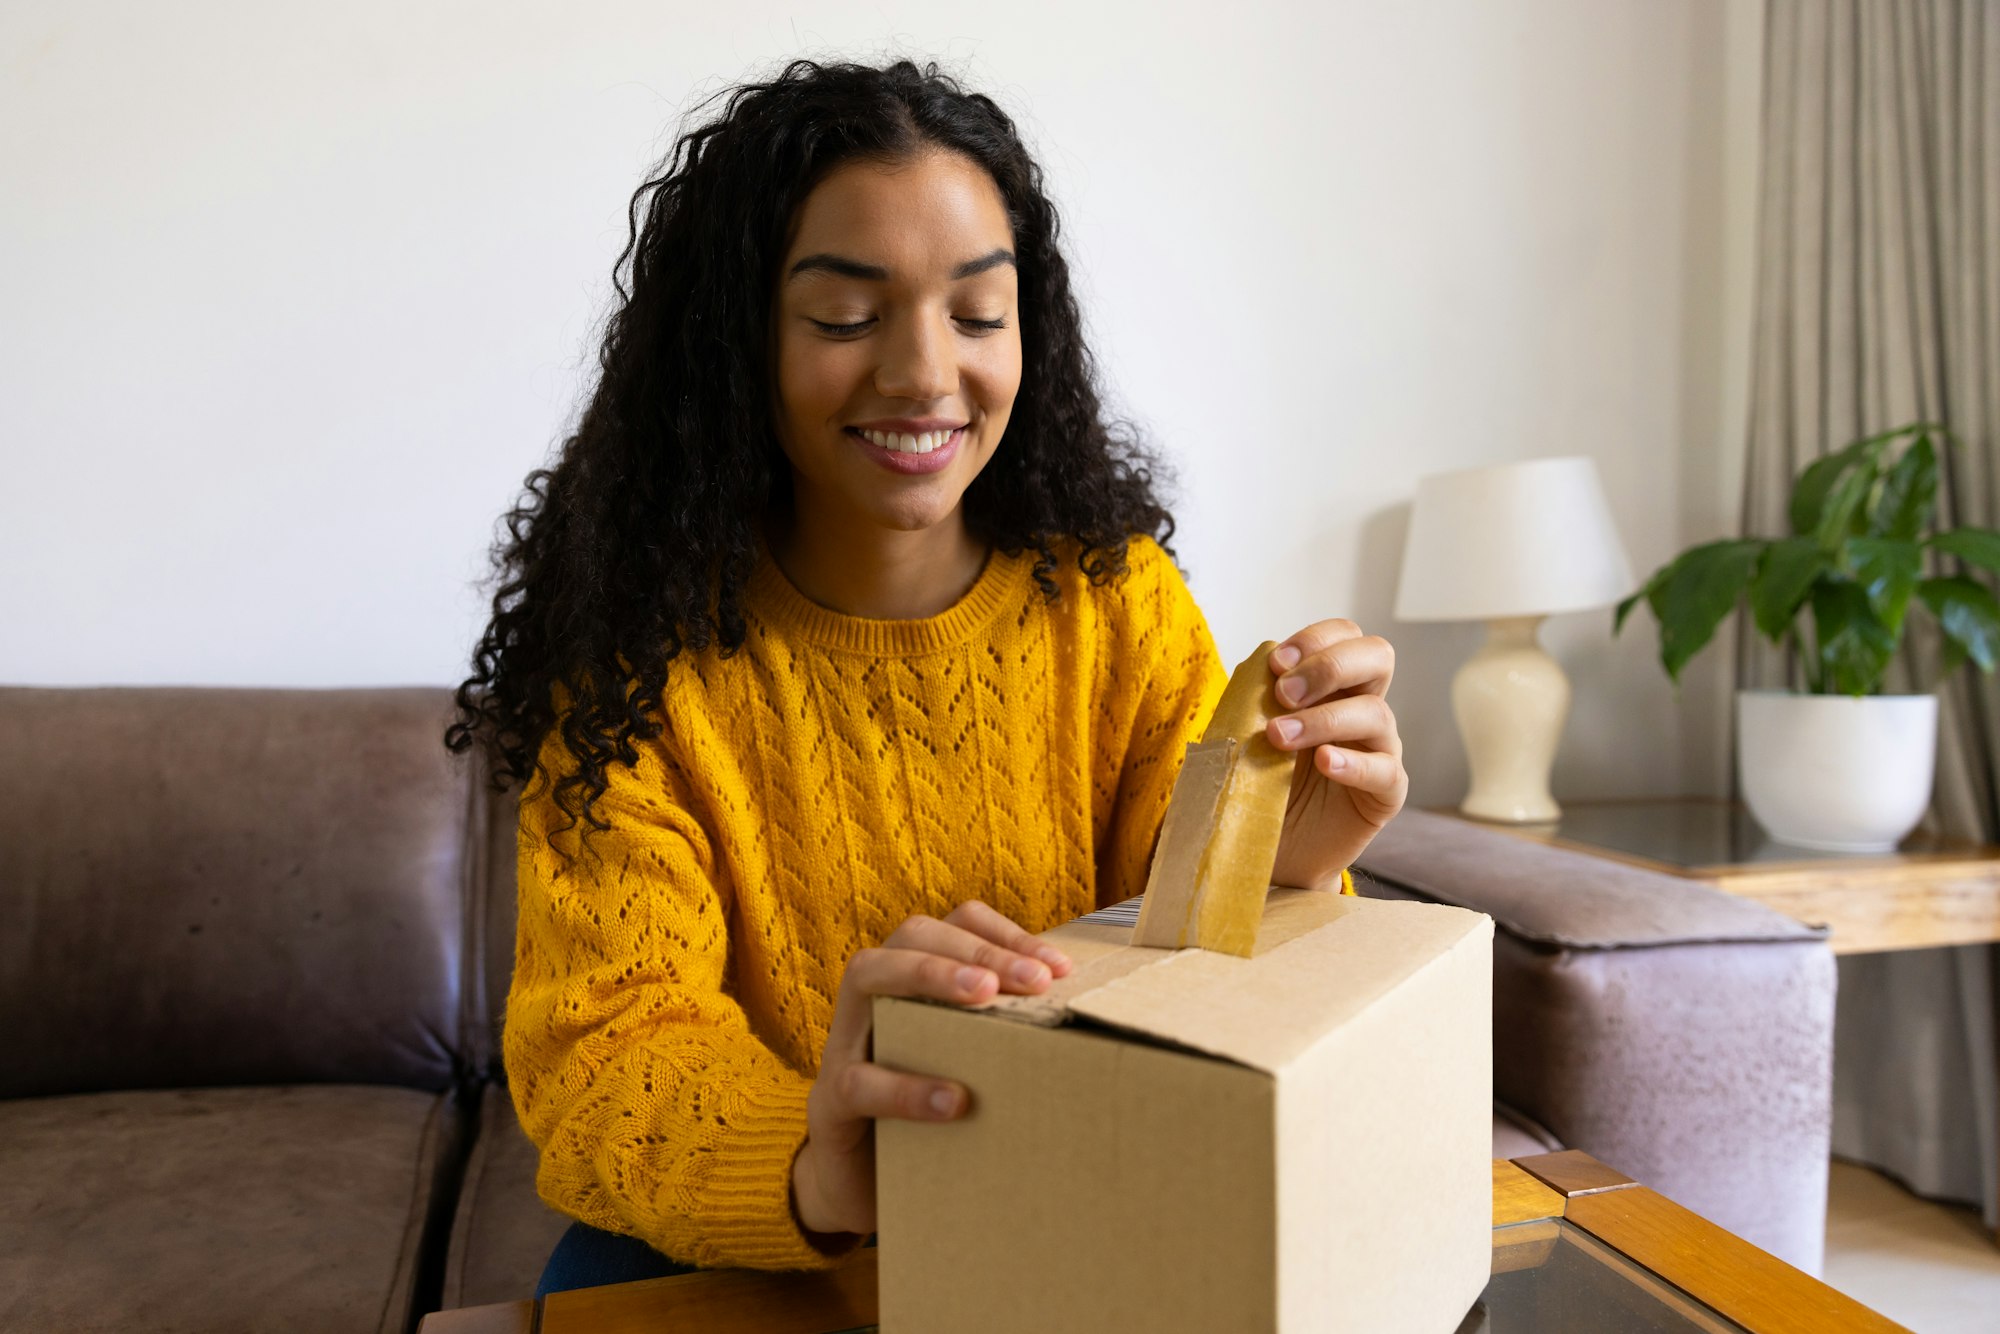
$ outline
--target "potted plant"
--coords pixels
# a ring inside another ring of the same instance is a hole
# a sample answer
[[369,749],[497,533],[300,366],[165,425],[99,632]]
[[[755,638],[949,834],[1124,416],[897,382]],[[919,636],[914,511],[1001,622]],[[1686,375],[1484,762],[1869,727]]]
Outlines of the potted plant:
[[1660,569],[1615,611],[1614,634],[1637,603],[1645,600],[1659,621],[1661,664],[1676,683],[1684,666],[1709,642],[1722,619],[1746,599],[1757,631],[1790,652],[1802,671],[1805,691],[1738,691],[1738,756],[1742,795],[1759,823],[1779,842],[1834,851],[1890,851],[1920,820],[1932,792],[1937,729],[1936,694],[1883,695],[1882,681],[1918,605],[1935,618],[1942,632],[1942,675],[1971,662],[1990,674],[2000,656],[2000,600],[1972,573],[1936,570],[1942,557],[1988,572],[2000,571],[2000,531],[1972,528],[1933,531],[1938,485],[1937,443],[1952,443],[1943,427],[1917,423],[1857,441],[1805,467],[1795,482],[1789,505],[1790,537],[1731,540],[1694,546]]

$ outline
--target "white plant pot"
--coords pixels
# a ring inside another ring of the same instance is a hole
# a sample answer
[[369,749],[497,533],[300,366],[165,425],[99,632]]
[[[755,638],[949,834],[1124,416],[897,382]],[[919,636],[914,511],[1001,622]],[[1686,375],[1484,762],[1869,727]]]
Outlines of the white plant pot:
[[1738,692],[1738,760],[1742,794],[1754,818],[1777,841],[1814,850],[1845,852],[1890,852],[1921,820],[1932,793],[1937,737],[1937,698],[1932,695],[1849,697],[1746,690]]

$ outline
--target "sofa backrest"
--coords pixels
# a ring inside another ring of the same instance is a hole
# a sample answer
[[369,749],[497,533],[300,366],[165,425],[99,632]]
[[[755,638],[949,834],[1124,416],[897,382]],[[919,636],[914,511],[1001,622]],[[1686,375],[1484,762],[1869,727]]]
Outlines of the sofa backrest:
[[364,1082],[441,1090],[474,1065],[468,994],[491,807],[479,762],[443,750],[451,692],[435,688],[330,690],[5,688],[0,690],[0,1020],[6,1036],[0,1097],[130,1088],[305,1082]]
[[489,792],[485,805],[486,839],[481,879],[487,888],[482,896],[483,909],[477,927],[479,933],[478,950],[483,963],[476,985],[468,987],[467,1029],[471,1058],[487,1078],[504,1079],[501,1044],[505,1006],[514,966],[517,930],[517,855],[519,786],[503,792]]

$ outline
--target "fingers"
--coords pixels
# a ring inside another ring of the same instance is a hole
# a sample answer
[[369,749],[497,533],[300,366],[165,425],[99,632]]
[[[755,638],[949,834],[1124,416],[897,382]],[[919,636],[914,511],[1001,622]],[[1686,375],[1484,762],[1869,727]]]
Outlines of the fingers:
[[927,999],[962,1005],[982,1005],[1001,993],[1038,994],[1071,968],[1067,955],[1032,936],[988,905],[974,901],[961,905],[944,921],[924,915],[914,916],[895,929],[882,946],[858,951],[846,964],[827,1039],[822,1064],[865,1060],[872,1019],[871,996],[891,996]]
[[961,905],[942,921],[922,914],[908,918],[884,943],[896,947],[929,951],[989,969],[1001,979],[1003,990],[1019,993],[1038,992],[1052,977],[1067,974],[1071,963],[1061,951],[1031,935],[991,907],[975,900]]
[[1399,789],[1404,777],[1401,763],[1395,756],[1378,752],[1354,750],[1323,744],[1314,752],[1314,768],[1333,782],[1362,791],[1381,794],[1393,794]]
[[1055,969],[1041,957],[1043,950],[1054,954],[1062,971],[1068,972],[1068,958],[1036,941],[989,907],[984,910],[1013,933],[1010,938],[1037,952],[1034,956],[1009,949],[952,922],[919,915],[900,925],[883,946],[858,951],[850,960],[842,979],[840,999],[828,1037],[828,1048],[854,1060],[864,1059],[870,1020],[869,996],[892,996],[928,999],[963,1005],[982,1005],[1003,991],[1014,994],[1038,994],[1051,984]]
[[1399,757],[1402,747],[1392,709],[1381,695],[1361,694],[1334,699],[1272,720],[1266,732],[1270,742],[1279,749],[1295,751],[1328,744],[1350,749],[1377,752]]
[[[923,949],[885,946],[860,950],[850,960],[842,981],[842,991],[852,991],[858,996],[889,996],[928,999],[960,1004],[978,1004],[991,999],[1000,989],[1000,980],[993,969],[944,954]],[[1045,984],[1048,971],[1043,967],[1041,973]]]
[[998,979],[991,970],[925,951],[884,946],[860,950],[850,959],[843,975],[822,1058],[822,1068],[845,1062],[866,1060],[872,1023],[872,996],[890,996],[928,999],[973,1006],[990,1000],[999,992]]
[[827,1110],[839,1120],[886,1117],[920,1121],[949,1121],[963,1115],[969,1106],[969,1093],[963,1086],[952,1081],[894,1071],[869,1062],[853,1062],[842,1067],[830,1082],[835,1104]]
[[[1344,694],[1386,694],[1394,674],[1394,649],[1385,638],[1363,635],[1350,621],[1320,622],[1273,651],[1270,659],[1274,669],[1281,673],[1275,687],[1280,703],[1292,709]],[[1310,644],[1325,638],[1317,647],[1301,648],[1302,638]]]
[[1343,618],[1333,618],[1316,622],[1279,643],[1270,654],[1270,664],[1276,673],[1289,671],[1306,658],[1326,650],[1341,642],[1360,637],[1362,633],[1356,622]]
[[998,945],[1014,954],[1035,957],[1048,966],[1054,976],[1065,976],[1070,968],[1070,960],[1061,950],[1035,937],[1001,913],[979,900],[972,900],[958,906],[945,920]]

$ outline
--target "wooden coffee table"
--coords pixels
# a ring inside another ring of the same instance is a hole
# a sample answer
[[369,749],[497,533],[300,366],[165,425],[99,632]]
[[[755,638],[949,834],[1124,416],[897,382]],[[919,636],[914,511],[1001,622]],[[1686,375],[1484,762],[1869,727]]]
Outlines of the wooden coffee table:
[[[1459,1333],[1590,1334],[1616,1330],[1736,1334],[1831,1334],[1904,1328],[1578,1151],[1493,1162],[1493,1278]],[[438,1312],[424,1318],[418,1334],[654,1334],[660,1330],[700,1330],[715,1334],[834,1334],[873,1330],[876,1319],[876,1251],[865,1248],[838,1269],[810,1275],[717,1271],[553,1294],[545,1299]]]

